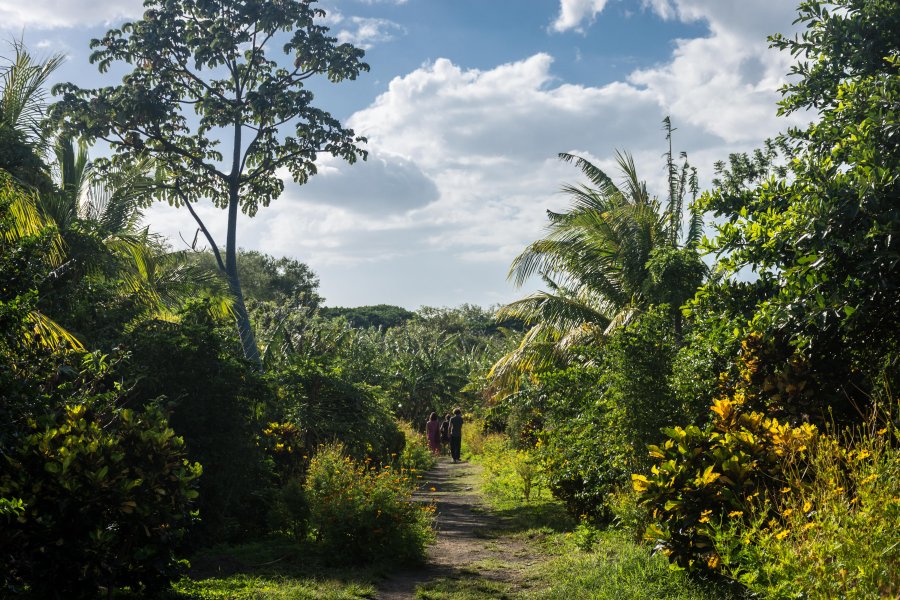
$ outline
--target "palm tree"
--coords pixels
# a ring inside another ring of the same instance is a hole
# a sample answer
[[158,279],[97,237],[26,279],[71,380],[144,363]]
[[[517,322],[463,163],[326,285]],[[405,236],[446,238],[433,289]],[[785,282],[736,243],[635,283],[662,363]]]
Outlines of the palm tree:
[[[52,221],[46,220],[40,211],[34,194],[24,189],[0,169],[0,254],[20,254],[20,244],[26,240],[46,236],[48,241],[45,251],[37,258],[50,267],[58,267],[63,257],[63,244]],[[79,350],[83,347],[78,339],[38,309],[31,309],[25,316],[22,330],[19,337],[25,343],[56,349],[66,346]],[[18,286],[11,286],[8,291],[4,285],[0,292],[12,293],[13,297],[3,297],[7,294],[0,293],[0,303],[8,301],[17,302],[19,293],[26,290],[17,290]]]
[[686,249],[693,254],[701,233],[702,217],[689,206],[687,228],[684,223],[685,199],[689,192],[695,200],[697,192],[696,173],[685,160],[679,166],[674,159],[671,147],[671,124],[667,117],[664,126],[670,146],[667,154],[668,196],[665,205],[649,193],[645,182],[639,179],[633,159],[628,153],[616,152],[616,158],[622,177],[618,185],[601,169],[586,159],[567,153],[559,154],[562,161],[574,163],[589,180],[590,184],[565,185],[562,191],[573,199],[568,211],[560,213],[548,212],[549,223],[547,236],[532,243],[512,263],[509,276],[519,287],[534,275],[540,275],[549,287],[502,307],[498,312],[498,319],[520,319],[532,326],[516,349],[499,360],[491,369],[491,376],[501,390],[514,390],[522,373],[536,372],[569,359],[570,348],[598,343],[614,329],[624,325],[649,305],[659,303],[662,295],[659,284],[667,279],[650,268],[651,259],[663,252]]
[[210,307],[221,316],[231,316],[231,300],[223,281],[217,274],[194,261],[189,261],[184,252],[172,252],[141,223],[144,208],[150,204],[154,184],[153,165],[147,160],[98,172],[89,158],[86,144],[63,137],[56,140],[54,148],[57,191],[40,197],[41,211],[56,223],[69,251],[66,262],[56,270],[58,277],[57,293],[66,293],[66,283],[85,277],[115,282],[119,296],[127,297],[136,310],[132,323],[148,319],[174,320],[176,311],[190,297],[204,295],[211,299]]
[[61,65],[65,58],[63,54],[56,54],[42,61],[36,61],[27,50],[21,40],[13,40],[13,57],[6,66],[0,68],[0,120],[3,124],[23,134],[25,141],[41,150],[46,149],[48,141],[46,122],[46,84],[54,71]]

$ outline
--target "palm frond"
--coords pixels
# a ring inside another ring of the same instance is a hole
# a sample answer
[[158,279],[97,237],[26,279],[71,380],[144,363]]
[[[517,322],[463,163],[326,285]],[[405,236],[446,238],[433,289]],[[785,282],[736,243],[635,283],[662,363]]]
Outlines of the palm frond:
[[26,315],[25,320],[26,326],[22,333],[23,339],[27,344],[33,344],[53,350],[59,350],[67,347],[76,350],[84,350],[83,345],[74,335],[50,318],[39,311],[33,310]]
[[543,323],[539,323],[526,332],[517,348],[500,359],[492,366],[488,374],[488,378],[500,395],[513,393],[519,389],[522,379],[532,373],[542,372],[559,364],[559,357],[556,352],[556,346],[560,336],[557,331]]
[[36,61],[26,49],[22,40],[12,40],[13,57],[0,70],[0,114],[7,125],[25,135],[27,141],[42,149],[46,146],[47,135],[45,122],[46,118],[47,94],[45,87],[52,73],[61,66],[65,58],[63,54],[55,54],[42,61]]

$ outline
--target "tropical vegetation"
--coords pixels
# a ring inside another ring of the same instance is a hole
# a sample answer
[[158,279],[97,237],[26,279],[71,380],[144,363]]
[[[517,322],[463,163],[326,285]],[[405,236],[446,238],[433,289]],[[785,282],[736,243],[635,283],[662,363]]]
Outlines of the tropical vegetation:
[[[412,501],[424,475],[437,464],[422,435],[426,416],[460,407],[467,421],[463,452],[481,470],[486,506],[500,515],[498,538],[539,549],[544,560],[523,567],[535,597],[802,598],[891,598],[900,594],[900,458],[898,426],[900,280],[897,119],[900,9],[892,0],[803,0],[798,9],[799,35],[769,40],[795,59],[778,111],[809,114],[813,122],[768,141],[756,152],[723,157],[706,192],[685,155],[675,153],[672,122],[663,121],[665,189],[655,195],[628,152],[617,152],[618,177],[573,154],[560,155],[582,178],[563,187],[569,208],[548,214],[547,231],[514,259],[509,274],[517,285],[540,276],[545,289],[502,307],[327,307],[316,273],[300,260],[238,248],[235,216],[240,208],[252,216],[282,191],[275,169],[286,166],[301,183],[314,174],[320,150],[351,161],[364,156],[361,139],[316,106],[304,81],[319,74],[335,83],[367,71],[362,50],[331,38],[311,2],[148,1],[146,16],[92,42],[101,72],[120,60],[132,65],[122,85],[88,91],[64,83],[52,108],[45,87],[62,58],[34,59],[18,41],[0,72],[0,524],[0,597],[372,597],[377,580],[403,564],[425,561],[435,536],[434,505]],[[143,210],[160,198],[187,208],[200,230],[189,250],[175,251],[143,222]],[[421,598],[513,593],[500,582],[475,581],[462,575],[421,585]],[[229,229],[223,252],[192,207],[206,199],[227,210]],[[218,147],[222,129],[238,140],[227,162]],[[276,34],[287,40],[284,60],[269,57]],[[225,574],[230,561],[254,567]],[[111,144],[113,156],[105,159],[97,141]]]

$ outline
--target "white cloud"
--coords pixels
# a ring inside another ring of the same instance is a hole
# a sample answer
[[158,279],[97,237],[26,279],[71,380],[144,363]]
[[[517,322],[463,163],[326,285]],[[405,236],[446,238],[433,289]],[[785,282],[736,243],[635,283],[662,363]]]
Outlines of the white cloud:
[[582,23],[586,21],[590,24],[594,19],[605,7],[607,0],[560,0],[560,10],[559,15],[552,25],[553,30],[559,32],[563,32],[574,29],[580,32],[583,28]]
[[424,206],[438,199],[439,193],[435,183],[423,173],[416,163],[404,157],[380,153],[376,150],[369,155],[368,160],[351,165],[329,156],[320,161],[318,174],[299,190],[299,195],[308,202],[341,207],[360,213],[399,214]]
[[139,17],[143,13],[142,0],[33,0],[26,2],[19,0],[0,0],[0,22],[6,28],[21,28],[50,29],[110,23],[121,19]]
[[[661,194],[666,176],[661,156],[666,146],[660,122],[666,114],[673,118],[676,150],[686,150],[706,183],[712,176],[712,164],[734,152],[750,150],[790,124],[774,115],[788,58],[768,49],[764,38],[774,21],[787,27],[791,20],[782,0],[758,0],[752,4],[714,0],[646,0],[645,6],[663,18],[706,22],[709,28],[706,37],[677,41],[671,55],[654,67],[634,71],[626,79],[599,86],[572,85],[554,76],[552,56],[542,53],[485,70],[468,69],[449,59],[438,59],[392,80],[385,92],[346,123],[369,140],[370,161],[350,166],[338,161],[324,160],[320,174],[304,187],[288,183],[284,196],[240,225],[241,243],[270,253],[291,255],[308,262],[319,274],[329,303],[353,303],[352,298],[408,304],[508,301],[520,294],[502,281],[511,259],[544,231],[547,209],[561,210],[568,201],[558,193],[561,183],[580,181],[579,171],[555,159],[560,150],[585,155],[614,175],[613,150],[630,150],[642,176]],[[589,5],[572,29],[594,17],[598,3]],[[208,208],[210,218],[222,223],[223,213]],[[194,232],[182,213],[181,227]]]
[[778,90],[785,83],[791,57],[768,48],[766,36],[775,32],[772,23],[783,23],[788,28],[793,12],[784,0],[758,0],[752,3],[711,0],[653,0],[653,9],[665,17],[676,13],[681,20],[703,20],[709,24],[710,34],[706,37],[678,41],[671,61],[657,67],[635,71],[628,78],[628,82],[652,92],[676,121],[693,125],[734,144],[744,144],[773,135],[790,124],[799,124],[806,116],[797,114],[789,122],[776,117],[776,103],[780,98]]
[[334,13],[332,18],[334,23],[349,27],[337,31],[336,36],[339,42],[352,44],[363,49],[370,49],[374,44],[392,41],[398,35],[404,34],[405,30],[401,25],[387,19],[377,18],[354,17],[344,18],[338,13]]

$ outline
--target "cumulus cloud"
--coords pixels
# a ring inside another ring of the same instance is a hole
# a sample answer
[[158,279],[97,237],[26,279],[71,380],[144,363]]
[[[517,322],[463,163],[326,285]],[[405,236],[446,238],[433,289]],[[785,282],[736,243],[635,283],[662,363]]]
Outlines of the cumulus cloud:
[[559,15],[552,25],[553,30],[559,32],[563,32],[574,29],[579,31],[583,29],[583,22],[590,24],[594,19],[606,6],[608,0],[560,0],[560,8]]
[[0,21],[6,28],[20,28],[25,27],[39,29],[65,28],[83,25],[93,25],[113,22],[121,19],[137,17],[143,13],[142,0],[33,0],[25,3],[20,0],[0,0]]
[[387,19],[359,17],[355,16],[347,18],[341,18],[338,23],[343,27],[338,30],[336,36],[339,42],[352,44],[363,49],[370,49],[374,44],[392,41],[398,35],[403,35],[406,31],[401,25]]
[[706,37],[677,41],[671,61],[653,68],[637,70],[628,77],[629,82],[654,94],[675,120],[702,128],[730,143],[739,144],[758,140],[782,130],[789,124],[800,124],[807,116],[798,114],[788,122],[776,117],[776,103],[780,98],[778,90],[784,84],[791,57],[769,49],[766,36],[775,32],[771,30],[773,22],[790,24],[793,11],[783,0],[760,0],[754,3],[724,2],[717,0],[651,0],[651,6],[660,16],[688,21],[704,20],[709,24],[710,34]]
[[297,192],[308,202],[344,208],[360,213],[396,214],[423,207],[439,198],[439,192],[434,182],[422,172],[416,163],[404,157],[382,153],[375,151],[370,154],[367,161],[351,165],[330,157],[320,163],[318,174]]
[[[502,282],[511,259],[545,230],[547,209],[560,210],[568,201],[558,193],[561,183],[581,181],[579,171],[555,158],[561,150],[586,156],[615,176],[614,149],[631,151],[640,173],[658,193],[665,193],[665,171],[661,156],[665,144],[659,121],[668,114],[676,125],[675,149],[686,150],[708,184],[714,162],[733,152],[750,150],[791,123],[774,115],[788,59],[769,49],[764,39],[772,22],[791,23],[782,0],[759,0],[755,4],[713,0],[645,0],[644,5],[662,18],[706,22],[706,36],[677,41],[669,58],[652,67],[636,70],[623,80],[595,86],[569,84],[555,77],[552,56],[542,53],[487,69],[469,69],[449,59],[438,59],[394,79],[374,102],[348,119],[346,124],[369,139],[370,162],[351,165],[325,160],[319,175],[304,187],[288,183],[283,197],[241,224],[240,235],[248,246],[305,259],[321,275],[324,295],[332,302],[345,302],[364,287],[366,299],[406,304],[430,302],[428,294],[441,298],[440,303],[507,301],[520,294]],[[599,14],[598,2],[580,4],[585,11],[565,13],[577,29]]]

